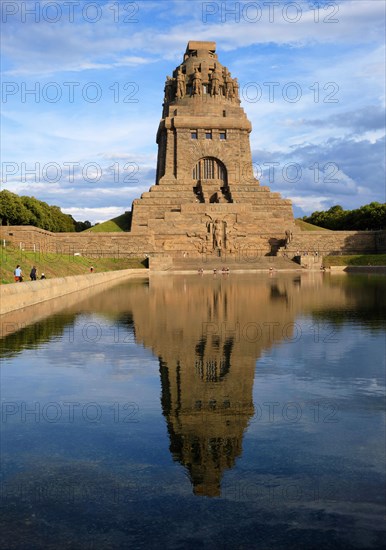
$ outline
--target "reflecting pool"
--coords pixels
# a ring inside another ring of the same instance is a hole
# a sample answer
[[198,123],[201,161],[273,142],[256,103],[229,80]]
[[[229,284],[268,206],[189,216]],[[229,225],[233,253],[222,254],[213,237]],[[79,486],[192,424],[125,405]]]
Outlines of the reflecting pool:
[[79,294],[16,312],[2,319],[1,406],[1,488],[3,549],[115,548],[326,549],[382,548],[385,542],[385,395],[386,277],[371,275],[288,274],[232,275],[152,275],[96,292]]

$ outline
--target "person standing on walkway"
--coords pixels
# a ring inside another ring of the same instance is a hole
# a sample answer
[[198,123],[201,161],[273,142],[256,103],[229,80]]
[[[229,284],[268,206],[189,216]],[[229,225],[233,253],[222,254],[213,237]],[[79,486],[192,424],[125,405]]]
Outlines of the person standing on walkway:
[[30,277],[31,281],[36,281],[37,279],[37,271],[36,266],[33,266],[30,273]]
[[14,272],[14,276],[15,282],[21,282],[23,281],[22,274],[22,270],[19,264],[18,264],[15,269]]

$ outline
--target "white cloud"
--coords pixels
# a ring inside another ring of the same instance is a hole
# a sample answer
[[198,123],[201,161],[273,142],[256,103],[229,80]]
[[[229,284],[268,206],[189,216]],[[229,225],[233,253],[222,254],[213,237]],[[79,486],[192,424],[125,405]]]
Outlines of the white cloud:
[[75,220],[79,220],[83,221],[88,220],[93,224],[102,222],[116,217],[120,215],[124,212],[121,206],[108,206],[110,207],[90,208],[78,208],[74,207],[68,208],[63,208],[62,211],[67,214],[71,215]]
[[[95,25],[76,19],[74,23],[62,20],[57,24],[27,22],[23,24],[12,18],[3,26],[4,78],[20,88],[3,103],[3,161],[17,163],[20,171],[5,182],[11,189],[68,207],[109,208],[118,193],[127,204],[154,183],[157,148],[155,137],[161,113],[164,79],[182,59],[187,41],[192,39],[216,41],[220,61],[228,65],[243,87],[250,82],[260,85],[265,95],[258,101],[248,101],[244,94],[242,105],[252,123],[251,145],[255,162],[261,164],[265,161],[298,162],[304,167],[304,179],[292,186],[282,178],[273,182],[261,181],[289,197],[325,195],[326,200],[355,205],[355,201],[379,200],[384,194],[382,174],[384,162],[383,130],[379,116],[385,104],[384,67],[384,7],[381,2],[355,1],[339,2],[338,23],[316,22],[307,2],[297,2],[302,9],[301,20],[292,24],[285,21],[281,6],[274,21],[270,24],[266,8],[259,21],[250,21],[241,14],[239,23],[230,15],[222,22],[222,3],[213,3],[220,11],[203,20],[203,2],[139,2],[138,23],[124,24],[120,15],[120,25],[114,23],[115,2],[99,2],[104,16]],[[48,182],[30,175],[21,178],[21,165],[23,161],[29,168],[36,164],[78,162],[72,183],[65,173],[59,182]],[[318,186],[310,179],[309,166],[318,163],[322,167],[329,162],[336,162],[341,170],[341,185]],[[29,95],[23,100],[21,91],[23,84],[28,90],[37,82],[41,89],[51,81],[61,87],[64,96],[56,103],[47,102],[40,92],[39,102]],[[94,104],[84,100],[81,89],[94,81],[102,90],[102,99]],[[89,163],[100,164],[103,177],[94,183],[85,180],[81,168]],[[302,92],[300,101],[292,103],[283,96],[283,88],[290,82],[296,82]],[[135,103],[125,103],[122,85],[134,81],[138,87]],[[121,180],[130,173],[123,167],[127,164],[139,165],[138,182]],[[269,101],[265,82],[279,81],[274,103]],[[75,101],[69,103],[64,82],[76,82]],[[333,88],[323,88],[335,82],[337,103],[325,101]],[[120,178],[108,168],[119,163]],[[332,13],[332,9],[321,10],[322,19]],[[315,82],[319,87],[319,101],[315,99]],[[240,2],[240,12],[252,3]],[[120,91],[118,102],[114,95],[116,85]]]
[[[169,12],[170,2],[157,3],[150,12],[146,2],[138,2],[139,14],[143,14],[134,25],[116,25],[111,10],[104,4],[101,21],[87,24],[87,19],[77,18],[71,23],[64,17],[56,24],[51,24],[43,19],[39,25],[31,23],[28,18],[24,25],[16,24],[18,18],[8,18],[8,23],[4,27],[3,49],[15,65],[9,74],[37,74],[86,70],[99,66],[108,68],[129,61],[133,64],[142,64],[158,57],[166,59],[180,57],[188,39],[217,41],[223,51],[260,44],[290,44],[302,47],[309,43],[368,43],[383,39],[384,3],[363,0],[334,3],[340,9],[334,16],[333,9],[321,8],[318,23],[315,10],[310,10],[307,2],[298,2],[300,20],[292,23],[287,20],[294,15],[286,11],[286,4],[274,8],[274,20],[270,22],[268,6],[263,9],[260,19],[254,14],[249,2],[240,4],[233,17],[225,3],[212,3],[219,9],[211,16],[203,3],[181,2],[173,3],[173,8],[183,20],[174,25],[165,25],[165,19],[170,18]],[[189,37],[186,32],[186,18],[190,18]],[[27,49],[28,57],[24,56]]]
[[306,213],[310,213],[317,210],[323,210],[326,202],[326,197],[317,195],[305,197],[306,196],[292,196],[291,197],[293,204],[301,208]]

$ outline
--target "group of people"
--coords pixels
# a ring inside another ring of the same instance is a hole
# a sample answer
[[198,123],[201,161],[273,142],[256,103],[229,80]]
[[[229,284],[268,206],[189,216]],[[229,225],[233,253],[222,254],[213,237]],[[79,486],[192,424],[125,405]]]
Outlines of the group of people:
[[[221,269],[221,273],[224,274],[229,274],[230,272],[230,271],[229,267],[224,267]],[[198,273],[201,274],[205,273],[204,272],[204,270],[202,267],[198,269]],[[218,271],[215,267],[213,270],[213,274],[217,274],[219,270]]]
[[[19,264],[15,267],[14,274],[14,278],[15,282],[23,282],[23,273],[21,268]],[[31,281],[36,281],[38,277],[37,270],[36,266],[31,267],[30,276]],[[44,273],[42,273],[40,277],[40,280],[46,279],[46,277]]]
[[[20,265],[18,264],[15,269],[14,272],[14,278],[15,282],[23,282],[24,278],[23,277],[23,273]],[[31,267],[30,276],[30,280],[35,282],[38,278],[38,275],[36,266],[35,265]],[[44,273],[41,273],[41,275],[39,278],[41,280],[47,279]],[[94,273],[94,268],[92,265],[90,268],[90,273]]]

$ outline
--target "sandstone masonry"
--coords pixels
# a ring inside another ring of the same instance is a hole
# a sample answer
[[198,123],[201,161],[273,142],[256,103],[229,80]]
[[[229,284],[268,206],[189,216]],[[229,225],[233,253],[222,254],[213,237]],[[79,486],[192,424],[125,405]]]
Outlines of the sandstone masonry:
[[249,138],[251,124],[240,104],[237,78],[233,78],[228,69],[219,62],[214,42],[189,41],[183,61],[166,80],[163,113],[157,134],[158,154],[156,182],[141,198],[134,201],[131,231],[133,235],[152,234],[156,251],[176,255],[187,254],[198,257],[203,254],[218,257],[224,255],[233,256],[243,247],[252,247],[264,255],[274,252],[285,242],[286,235],[296,231],[290,200],[282,199],[278,193],[273,193],[254,178]]

